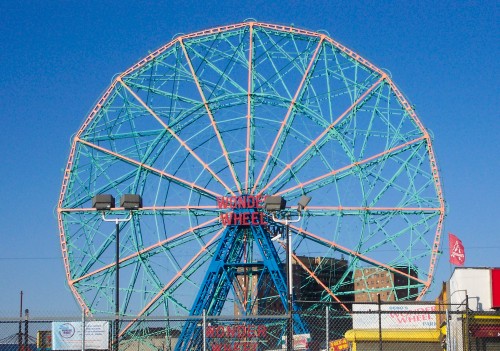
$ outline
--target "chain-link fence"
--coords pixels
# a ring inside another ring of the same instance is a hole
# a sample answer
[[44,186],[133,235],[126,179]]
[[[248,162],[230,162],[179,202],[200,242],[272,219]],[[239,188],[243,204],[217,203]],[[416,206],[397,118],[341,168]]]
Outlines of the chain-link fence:
[[[121,317],[121,319],[78,316],[53,316],[49,318],[41,316],[6,317],[0,318],[0,351],[59,350],[168,351],[194,350],[207,351],[252,351],[293,350],[330,351],[350,350],[355,351],[428,351],[441,350],[464,351],[500,351],[500,312],[472,312],[467,306],[439,305],[424,302],[347,304],[315,303],[314,309],[309,305],[306,312],[298,312],[292,315],[259,315],[247,317],[223,316],[170,317],[150,316],[142,318]],[[119,322],[119,334],[115,335],[115,322]],[[309,302],[297,302],[299,306]]]

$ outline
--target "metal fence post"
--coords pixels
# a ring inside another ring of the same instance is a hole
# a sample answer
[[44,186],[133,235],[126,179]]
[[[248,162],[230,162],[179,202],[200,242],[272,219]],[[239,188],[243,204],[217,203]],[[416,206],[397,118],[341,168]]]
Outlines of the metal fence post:
[[203,313],[202,315],[203,317],[202,327],[203,331],[203,351],[206,351],[206,311],[204,308]]
[[468,294],[466,294],[466,328],[465,335],[467,339],[467,351],[471,351],[471,345],[470,326],[470,316],[469,311]]
[[452,349],[451,342],[451,330],[452,332],[450,320],[449,308],[450,307],[446,306],[445,316],[446,320],[446,339],[445,337],[446,343],[446,349],[449,351],[453,350]]
[[86,328],[85,313],[85,309],[82,309],[82,347],[82,351],[85,351],[85,340]]
[[27,351],[29,346],[29,333],[28,335],[29,327],[28,329],[29,321],[29,311],[27,308],[25,311],[25,324],[24,343],[24,350]]
[[23,293],[21,290],[21,304],[19,316],[19,323],[18,340],[18,350],[21,351],[22,347],[22,310],[22,297]]
[[377,294],[378,308],[379,326],[379,351],[381,351],[383,350],[382,341],[382,323],[381,314],[382,316],[381,309],[381,299],[380,294]]
[[325,349],[325,350],[329,350],[329,308],[328,304],[325,305],[326,311],[325,310],[326,320],[326,327],[325,325],[326,331]]

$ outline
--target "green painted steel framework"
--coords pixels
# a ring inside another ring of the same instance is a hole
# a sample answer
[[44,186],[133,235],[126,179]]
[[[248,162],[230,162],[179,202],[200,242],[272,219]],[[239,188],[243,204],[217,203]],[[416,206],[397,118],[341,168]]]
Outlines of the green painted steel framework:
[[[387,299],[420,299],[430,286],[438,256],[445,206],[431,138],[412,107],[387,74],[325,34],[283,26],[250,21],[179,36],[118,76],[99,100],[73,139],[58,205],[60,239],[68,284],[82,308],[93,314],[113,313],[114,279],[114,227],[102,221],[99,213],[90,207],[93,195],[136,193],[143,197],[144,208],[134,212],[132,221],[120,224],[120,312],[133,320],[121,325],[121,336],[140,328],[139,318],[152,315],[171,316],[188,315],[226,227],[219,218],[230,210],[216,205],[219,197],[282,195],[292,205],[303,193],[314,198],[300,222],[290,226],[293,238],[293,258],[304,274],[296,291],[316,291],[317,301],[340,301],[379,294]],[[238,239],[242,241],[241,267],[219,313],[249,315],[269,312],[279,298],[276,288],[264,286],[273,282],[257,269],[264,259],[244,224],[237,227]],[[286,250],[278,243],[273,244],[282,266]],[[332,262],[344,263],[342,271],[332,270]],[[115,208],[112,215],[127,215],[123,209]],[[272,232],[273,224],[258,227]],[[403,278],[404,284],[395,283],[396,277]]]

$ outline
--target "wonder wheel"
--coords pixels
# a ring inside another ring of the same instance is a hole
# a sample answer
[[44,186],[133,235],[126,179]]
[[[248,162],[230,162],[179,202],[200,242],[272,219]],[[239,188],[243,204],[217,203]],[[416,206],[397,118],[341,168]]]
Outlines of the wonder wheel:
[[[81,306],[94,314],[113,313],[115,297],[115,226],[102,220],[101,213],[91,206],[94,195],[109,193],[118,198],[129,193],[142,195],[143,207],[133,212],[130,221],[120,222],[119,261],[119,314],[133,319],[120,325],[120,336],[134,331],[136,319],[146,316],[231,315],[250,316],[288,312],[286,291],[285,244],[271,239],[286,228],[263,209],[267,195],[282,196],[289,206],[274,218],[296,217],[297,203],[304,194],[313,199],[302,213],[302,221],[290,223],[295,302],[292,307],[305,313],[323,301],[335,301],[348,311],[353,301],[421,299],[432,282],[444,216],[444,201],[430,135],[388,74],[323,33],[252,21],[179,36],[138,62],[115,79],[96,104],[74,138],[64,176],[58,207],[60,237],[68,284]],[[198,329],[195,324],[186,325],[176,347],[188,349]],[[296,334],[311,331],[306,320],[297,317],[294,324]],[[117,205],[107,215],[126,218],[130,212]]]

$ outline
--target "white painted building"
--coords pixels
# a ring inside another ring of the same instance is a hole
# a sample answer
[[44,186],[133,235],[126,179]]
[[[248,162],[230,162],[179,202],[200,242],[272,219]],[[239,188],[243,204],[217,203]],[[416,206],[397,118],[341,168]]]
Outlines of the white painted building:
[[[449,281],[449,299],[451,304],[456,305],[466,304],[466,295],[468,295],[468,300],[469,308],[474,311],[494,311],[493,305],[492,272],[493,268],[480,268],[456,267]],[[452,306],[458,310],[459,306]]]
[[[500,309],[500,268],[488,268],[456,267],[449,281],[447,288],[448,301],[450,305],[449,321],[447,331],[447,337],[448,351],[456,351],[463,350],[463,345],[467,345],[467,350],[500,350]],[[481,312],[481,318],[475,316],[477,312]]]

